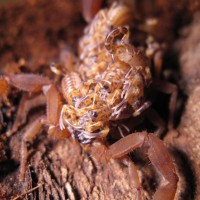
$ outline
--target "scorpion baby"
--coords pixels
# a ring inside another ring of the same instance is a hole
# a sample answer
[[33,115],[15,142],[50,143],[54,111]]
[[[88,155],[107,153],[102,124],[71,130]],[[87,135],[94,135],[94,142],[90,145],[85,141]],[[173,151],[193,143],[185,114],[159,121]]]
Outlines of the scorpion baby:
[[[150,63],[144,52],[138,49],[129,43],[129,30],[126,24],[131,19],[130,10],[125,6],[121,4],[113,4],[110,9],[100,10],[94,18],[90,25],[85,29],[85,33],[80,42],[79,49],[80,59],[74,70],[65,72],[61,84],[62,91],[60,92],[50,79],[42,76],[30,74],[9,75],[1,78],[0,83],[4,88],[8,83],[22,90],[34,93],[42,90],[46,96],[47,102],[47,116],[43,116],[35,121],[26,132],[22,144],[20,178],[23,180],[28,157],[27,145],[39,132],[43,124],[49,125],[49,133],[52,133],[74,138],[84,145],[89,143],[92,149],[96,148],[98,153],[102,157],[98,160],[107,161],[122,158],[127,162],[133,186],[136,190],[137,195],[137,199],[142,199],[143,195],[136,168],[131,160],[127,156],[128,153],[140,147],[148,147],[148,156],[152,164],[163,178],[161,183],[154,194],[153,199],[162,199],[169,200],[174,199],[177,187],[178,180],[173,162],[171,156],[161,140],[152,133],[143,132],[133,133],[126,136],[109,146],[105,144],[105,139],[110,132],[112,124],[122,119],[138,116],[151,106],[151,102],[147,100],[145,91],[153,84],[150,69]],[[12,132],[16,131],[20,124],[20,114],[19,112]],[[171,88],[164,86],[162,87],[155,84],[161,90],[167,87],[167,93],[171,93]],[[56,69],[55,66],[54,71],[58,74],[62,74],[62,70]],[[174,94],[170,106],[172,104],[177,94]],[[35,82],[36,78],[39,81]]]
[[[89,143],[95,138],[100,137],[105,137],[109,131],[109,122],[133,116],[137,116],[144,110],[150,106],[149,102],[145,101],[144,89],[151,83],[151,75],[148,60],[141,51],[129,44],[125,41],[129,32],[126,27],[117,27],[109,33],[106,39],[105,47],[112,58],[110,62],[107,62],[107,68],[101,73],[93,79],[89,79],[82,83],[78,73],[72,72],[67,74],[62,81],[62,89],[63,93],[66,97],[68,104],[64,105],[62,109],[60,123],[62,130],[67,125],[75,137],[84,144]],[[115,39],[121,35],[123,36],[122,40],[119,45],[114,45]],[[128,113],[127,109],[131,106]]]

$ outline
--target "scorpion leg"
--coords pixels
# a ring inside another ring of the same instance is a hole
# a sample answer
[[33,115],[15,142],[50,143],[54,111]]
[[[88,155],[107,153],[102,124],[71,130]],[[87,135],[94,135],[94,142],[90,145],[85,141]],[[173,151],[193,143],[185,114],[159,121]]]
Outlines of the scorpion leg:
[[157,51],[155,54],[153,59],[155,67],[155,76],[158,77],[160,76],[162,68],[163,62],[163,53],[160,49],[160,51]]
[[[10,75],[4,76],[0,80],[6,82],[6,85],[11,85],[21,90],[33,93],[37,93],[37,92],[41,91],[43,85],[46,85],[51,83],[49,79],[45,77],[39,76],[41,75],[27,74],[18,74],[14,75]],[[16,119],[13,126],[12,130],[8,131],[6,135],[10,136],[15,132],[17,131],[18,127],[24,123],[26,119],[25,114],[26,116],[31,109],[32,108],[36,107],[45,103],[44,98],[40,95],[37,96],[33,98],[28,97],[28,95],[24,95],[20,102],[20,104],[18,110]]]
[[[40,133],[43,124],[49,125],[49,132],[52,136],[52,132],[60,137],[68,136],[70,134],[65,130],[61,131],[59,128],[59,120],[62,104],[60,95],[55,86],[51,84],[51,81],[47,78],[39,75],[27,74],[19,74],[17,75],[13,75],[5,76],[3,80],[6,80],[8,84],[12,85],[24,91],[35,93],[43,91],[46,97],[47,107],[47,115],[40,117],[30,124],[24,135],[22,142],[21,153],[20,179],[21,181],[24,177],[28,156],[28,148],[27,150],[28,144]],[[26,104],[25,102],[26,98],[24,97],[22,103],[25,103],[19,107],[19,114],[18,116],[21,117],[20,114],[26,114],[31,107],[31,105],[33,106],[35,102],[30,101]],[[18,118],[16,123],[20,122],[19,118]],[[24,113],[20,113],[21,110]]]
[[103,0],[82,0],[82,12],[84,19],[88,22],[90,22],[96,13],[97,13],[101,6],[103,2]]
[[161,70],[162,70],[163,60],[164,47],[165,48],[162,44],[157,43],[154,38],[150,36],[150,37],[147,38],[147,43],[146,56],[151,59],[153,59],[154,67],[154,69],[155,77],[159,78]]
[[18,129],[18,128],[26,122],[27,116],[29,111],[34,108],[43,105],[45,105],[46,101],[44,95],[40,94],[33,97],[28,97],[30,96],[26,94],[25,93],[20,101],[20,103],[17,112],[16,118],[13,125],[12,129],[10,130],[6,133],[9,137],[13,135]]
[[[156,191],[153,197],[154,200],[159,200],[161,199],[166,200],[170,200],[174,199],[177,187],[178,178],[175,171],[175,167],[173,163],[173,161],[167,149],[164,145],[162,141],[151,133],[143,132],[139,132],[141,133],[134,133],[127,136],[121,139],[112,145],[105,151],[105,155],[108,160],[112,158],[116,158],[114,159],[120,158],[125,156],[132,151],[143,146],[149,147],[148,148],[148,156],[152,164],[159,172],[162,177],[161,183],[157,190]],[[131,173],[135,174],[135,170]]]
[[[46,123],[50,125],[49,132],[53,134],[53,130],[60,134],[59,137],[63,134],[65,135],[67,134],[60,130],[58,125],[59,123],[59,117],[62,105],[60,95],[55,86],[52,85],[51,81],[47,78],[39,75],[29,74],[17,74],[15,75],[8,75],[3,77],[3,81],[4,80],[9,84],[19,89],[32,93],[37,93],[43,91],[46,97],[47,107],[47,118]],[[13,128],[9,134],[12,135],[13,131],[14,133],[22,122],[23,124],[24,116],[22,115],[26,115],[32,108],[42,104],[45,103],[44,98],[40,95],[39,95],[34,98],[28,100],[28,98],[26,97],[22,98],[17,115]]]
[[52,136],[59,138],[65,138],[69,136],[69,134],[66,130],[60,130],[59,127],[59,120],[61,109],[62,104],[61,103],[61,98],[59,93],[54,85],[46,85],[48,86],[43,86],[43,91],[46,97],[47,107],[47,116],[44,116],[40,117],[30,124],[24,135],[22,142],[21,151],[21,155],[20,176],[20,180],[24,179],[26,164],[27,166],[28,154],[28,146],[40,132],[43,124],[48,125],[49,125],[49,128],[48,133]]
[[130,179],[130,183],[133,188],[136,189],[136,200],[142,200],[142,189],[139,178],[138,173],[136,167],[129,157],[125,158],[126,163],[127,161],[128,168]]
[[51,82],[47,77],[39,76],[41,75],[29,74],[16,74],[14,75],[8,75],[3,78],[9,83],[7,84],[9,84],[21,90],[34,93],[39,92],[40,92],[43,86],[51,84]]
[[152,124],[156,127],[157,127],[157,130],[153,133],[160,138],[164,132],[165,130],[166,125],[164,120],[161,117],[154,109],[150,108],[146,111],[145,115]]
[[20,103],[18,110],[16,119],[13,126],[12,130],[7,133],[10,137],[14,132],[16,132],[19,126],[23,124],[26,120],[26,117],[28,113],[31,109],[40,105],[44,105],[46,102],[47,106],[47,115],[46,124],[50,124],[49,130],[49,134],[55,137],[61,138],[65,137],[69,134],[65,131],[61,131],[58,126],[59,122],[59,117],[62,105],[60,95],[55,86],[52,85],[50,80],[47,78],[39,75],[29,74],[16,74],[18,75],[13,75],[5,76],[4,80],[6,80],[8,84],[12,85],[24,91],[30,92],[34,94],[35,93],[41,92],[42,90],[46,97],[46,101],[45,98],[42,94],[34,96],[35,97],[29,97],[28,95],[24,95]]
[[59,121],[62,107],[61,97],[60,94],[57,89],[54,85],[48,85],[43,87],[43,91],[46,97],[47,105],[47,117],[45,123],[49,125],[48,134],[52,137],[63,139],[69,137],[70,134],[69,133],[66,129],[61,130],[59,125]]
[[135,117],[139,115],[151,106],[151,102],[149,101],[144,102],[141,106],[142,107],[140,107],[135,111],[134,112],[132,115]]
[[[111,158],[115,158],[114,155],[111,155],[110,152],[107,152],[111,149],[110,148],[103,140],[96,140],[98,141],[94,141],[91,146],[85,148],[86,151],[89,151],[90,155],[95,159],[100,162],[106,164]],[[136,193],[137,200],[142,200],[142,188],[140,183],[139,178],[136,167],[129,157],[124,154],[123,156],[122,154],[124,164],[128,166],[129,177],[131,186],[135,189],[136,189],[137,195]],[[111,147],[112,149],[112,144]]]
[[166,94],[170,94],[171,95],[169,105],[169,111],[170,111],[168,123],[168,127],[169,129],[173,129],[174,125],[174,116],[176,105],[178,92],[177,94],[177,86],[174,84],[159,80],[155,80],[154,82],[153,80],[152,87],[155,89]]
[[34,121],[34,122],[30,124],[27,130],[25,131],[24,136],[22,140],[21,151],[20,169],[20,173],[19,178],[22,182],[23,181],[26,169],[27,162],[29,154],[28,151],[28,147],[30,144],[34,139],[40,132],[42,128],[42,121],[44,120],[45,116],[42,116]]

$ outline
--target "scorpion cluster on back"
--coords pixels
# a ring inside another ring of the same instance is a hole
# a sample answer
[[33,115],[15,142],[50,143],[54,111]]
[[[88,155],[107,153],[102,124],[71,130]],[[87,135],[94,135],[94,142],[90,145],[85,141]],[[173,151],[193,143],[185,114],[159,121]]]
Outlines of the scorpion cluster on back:
[[[108,35],[106,39],[104,50],[108,52],[108,60],[102,60],[105,69],[94,69],[98,73],[94,76],[90,70],[87,70],[85,74],[81,71],[85,68],[79,67],[78,72],[80,73],[73,72],[67,74],[62,81],[62,91],[69,103],[63,106],[61,113],[60,125],[61,129],[65,129],[65,124],[68,125],[75,138],[84,144],[89,143],[95,138],[100,137],[105,137],[109,131],[109,122],[112,121],[138,115],[145,109],[150,106],[149,102],[145,101],[144,89],[151,83],[151,76],[148,59],[145,57],[144,53],[128,43],[128,36],[129,32],[128,28],[121,26],[112,30]],[[81,61],[85,64],[89,59],[94,59],[94,54],[93,57],[87,56]],[[119,44],[115,44],[115,40],[122,35],[122,39]],[[82,83],[80,74],[87,80]],[[132,109],[127,112],[128,105],[130,105]],[[97,62],[93,61],[95,66],[99,67]]]
[[[61,93],[59,90],[60,86],[56,87],[53,82],[46,77],[32,74],[4,75],[0,80],[0,84],[1,88],[6,88],[10,84],[24,91],[36,93],[42,90],[46,97],[47,107],[47,116],[42,116],[32,123],[25,133],[22,143],[20,175],[20,179],[24,178],[28,155],[27,145],[39,132],[43,124],[49,125],[48,132],[69,137],[73,137],[83,144],[91,144],[92,148],[96,147],[102,156],[102,160],[108,161],[112,158],[125,158],[128,164],[131,180],[137,192],[137,199],[142,199],[142,192],[137,171],[131,160],[126,155],[135,149],[144,146],[148,147],[148,155],[151,162],[163,177],[163,182],[154,195],[153,199],[173,199],[175,195],[178,181],[173,162],[171,157],[163,142],[151,133],[143,132],[130,134],[110,146],[105,146],[104,140],[109,133],[112,122],[122,119],[138,116],[145,110],[150,107],[151,102],[146,99],[145,91],[152,85],[152,81],[149,58],[146,57],[145,52],[130,44],[129,39],[129,29],[127,23],[131,20],[132,14],[128,7],[124,5],[115,3],[108,9],[103,9],[98,12],[90,24],[85,30],[84,35],[81,39],[79,45],[79,60],[72,71],[62,69],[52,66],[52,69],[56,74],[64,76],[61,82]],[[22,113],[28,112],[27,108],[22,112],[18,112],[16,121],[10,135],[17,130],[21,123]],[[173,87],[158,87],[159,91],[165,88],[167,93],[172,93]],[[30,110],[33,103],[25,103]],[[174,94],[170,105],[175,101],[176,95]],[[37,98],[39,102],[43,102],[38,94]],[[19,110],[23,110],[22,102]],[[26,102],[31,102],[30,99]]]

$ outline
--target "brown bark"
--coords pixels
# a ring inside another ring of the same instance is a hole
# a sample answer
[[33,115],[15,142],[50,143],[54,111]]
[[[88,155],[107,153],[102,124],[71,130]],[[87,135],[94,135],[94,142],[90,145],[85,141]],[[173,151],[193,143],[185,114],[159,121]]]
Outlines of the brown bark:
[[182,193],[188,193],[187,198],[196,199],[200,198],[200,137],[200,78],[200,59],[199,55],[200,49],[199,43],[200,37],[199,33],[200,29],[200,13],[196,13],[193,22],[188,26],[184,28],[181,32],[182,37],[180,39],[176,44],[176,49],[179,55],[180,69],[182,78],[181,81],[181,85],[185,92],[188,96],[180,123],[177,130],[179,132],[176,136],[172,133],[167,136],[166,140],[175,148],[177,152],[177,156],[181,157],[182,161],[178,164],[179,170],[182,174],[182,185],[181,189]]
[[[127,167],[120,162],[112,161],[107,164],[101,164],[83,150],[80,145],[69,141],[46,141],[44,146],[45,135],[41,143],[36,149],[30,159],[30,163],[27,167],[24,183],[20,183],[18,179],[19,174],[19,170],[17,167],[14,172],[5,178],[1,184],[1,191],[5,191],[3,195],[5,199],[9,199],[11,195],[22,194],[43,181],[44,184],[33,192],[28,195],[30,199],[123,199],[135,199],[135,191],[129,182]],[[15,154],[13,151],[13,158],[17,163],[19,149],[15,148]],[[10,145],[14,147],[18,139],[16,135],[10,142]],[[10,187],[8,192],[9,185]]]

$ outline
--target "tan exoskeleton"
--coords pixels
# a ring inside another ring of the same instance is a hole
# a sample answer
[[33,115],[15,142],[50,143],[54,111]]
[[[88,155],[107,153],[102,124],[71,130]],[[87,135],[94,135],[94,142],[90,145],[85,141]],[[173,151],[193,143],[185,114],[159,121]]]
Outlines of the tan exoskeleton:
[[[25,132],[22,143],[21,154],[20,179],[24,178],[28,155],[27,146],[40,131],[43,124],[48,125],[48,132],[49,134],[67,138],[71,137],[83,144],[90,144],[94,156],[99,157],[99,160],[108,162],[111,159],[118,159],[122,158],[126,160],[129,170],[130,178],[137,193],[137,200],[142,199],[143,195],[136,168],[133,163],[126,155],[136,149],[142,147],[148,147],[148,156],[152,164],[162,177],[161,183],[154,194],[153,199],[158,200],[173,200],[176,192],[178,179],[173,161],[167,149],[161,140],[152,133],[147,133],[146,131],[130,134],[107,147],[104,142],[108,134],[115,134],[110,132],[111,122],[139,115],[152,104],[146,100],[145,90],[148,89],[150,84],[160,90],[166,89],[168,93],[172,93],[174,87],[165,84],[161,86],[157,83],[153,83],[151,75],[149,61],[143,52],[129,43],[128,39],[129,31],[127,27],[123,26],[129,17],[130,12],[128,8],[120,4],[115,4],[108,10],[100,10],[97,14],[90,26],[86,28],[85,34],[80,43],[80,59],[74,71],[65,73],[61,82],[61,93],[56,85],[49,79],[40,75],[26,74],[9,75],[1,77],[0,82],[0,88],[6,89],[10,85],[14,86],[24,91],[36,94],[42,90],[46,97],[47,111],[46,116],[42,116],[34,121]],[[36,95],[37,102],[25,96],[22,100],[18,110],[17,117],[12,130],[8,135],[12,135],[24,121],[24,117],[30,108],[44,103],[44,99],[40,95]],[[174,106],[173,102],[176,100],[176,92],[171,101],[170,105],[173,112]],[[104,62],[102,65],[101,58],[105,58]],[[131,106],[131,110],[127,109]]]

